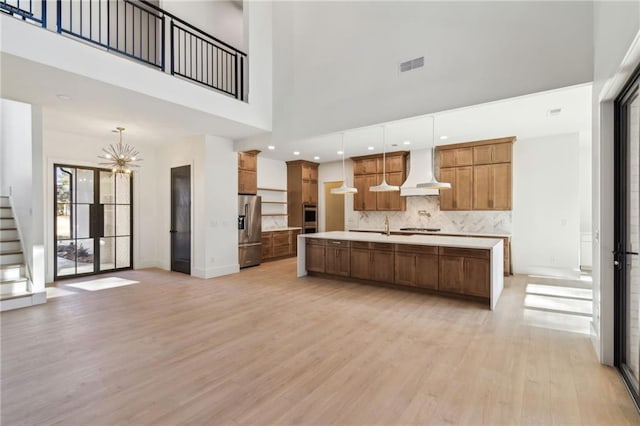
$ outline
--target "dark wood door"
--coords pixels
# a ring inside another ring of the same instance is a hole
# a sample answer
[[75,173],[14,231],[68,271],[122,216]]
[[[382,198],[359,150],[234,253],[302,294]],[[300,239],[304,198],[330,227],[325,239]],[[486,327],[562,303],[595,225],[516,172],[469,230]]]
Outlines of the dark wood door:
[[484,297],[490,297],[490,262],[488,259],[470,258],[465,258],[464,291],[465,294]]
[[171,270],[188,274],[191,274],[191,175],[190,166],[175,167],[171,169],[171,228],[170,232],[171,238]]
[[454,293],[462,293],[464,277],[464,262],[465,258],[461,256],[441,256],[439,258],[439,290]]
[[420,287],[438,290],[439,276],[439,260],[437,255],[420,254],[416,255],[415,272],[415,285]]

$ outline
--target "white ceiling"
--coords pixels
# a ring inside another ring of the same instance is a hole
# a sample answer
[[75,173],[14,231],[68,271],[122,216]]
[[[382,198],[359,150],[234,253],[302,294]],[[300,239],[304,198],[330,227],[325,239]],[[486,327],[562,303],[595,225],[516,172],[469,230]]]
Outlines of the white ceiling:
[[[126,127],[128,142],[158,144],[174,143],[190,136],[205,134],[217,135],[233,139],[241,139],[263,131],[256,128],[129,90],[97,81],[92,79],[3,53],[0,57],[1,65],[0,96],[4,98],[42,106],[45,130],[65,131],[93,138],[112,138],[111,131],[118,126]],[[57,97],[61,94],[69,96],[71,100],[64,101]]]
[[[535,94],[452,110],[354,129],[345,129],[345,156],[356,156],[382,152],[382,124],[386,124],[386,151],[420,149],[431,147],[432,141],[432,116],[435,117],[436,132],[435,143],[439,145],[510,136],[515,136],[519,139],[528,139],[552,135],[580,132],[589,132],[591,128],[591,84],[585,84],[577,86]],[[303,140],[279,143],[271,141],[269,136],[257,137],[242,143],[241,149],[258,149],[262,151],[261,156],[281,160],[305,159],[310,161],[325,162],[335,161],[341,159],[337,153],[341,145],[341,136],[339,132]],[[549,115],[549,110],[561,108],[560,115]],[[275,145],[275,150],[267,149],[270,144]],[[294,156],[293,151],[300,151],[300,156]],[[439,139],[442,136],[449,136],[446,140]],[[371,145],[375,150],[368,150]],[[405,141],[411,142],[406,146]]]
[[[263,157],[281,160],[305,159],[310,161],[327,162],[339,160],[338,151],[341,145],[339,132],[299,141],[272,142],[270,134],[260,134],[260,130],[237,122],[217,117],[155,98],[32,62],[2,53],[2,73],[0,85],[0,97],[42,106],[45,130],[65,131],[93,138],[112,138],[111,132],[117,125],[127,128],[127,140],[132,143],[162,144],[178,142],[190,136],[204,134],[218,135],[240,141],[237,150],[260,149]],[[508,136],[525,139],[557,134],[591,131],[591,84],[587,84],[432,114],[436,117],[436,145]],[[386,123],[386,151],[418,149],[430,147],[432,142],[431,116],[420,116]],[[382,131],[381,124],[354,129],[345,129],[345,153],[347,157],[382,152]],[[561,107],[562,111],[558,116],[548,116],[548,110]],[[71,101],[59,100],[58,94],[70,95]],[[448,135],[448,140],[441,140],[440,135]],[[294,156],[293,151],[300,151],[300,156]],[[273,143],[277,149],[267,149]]]

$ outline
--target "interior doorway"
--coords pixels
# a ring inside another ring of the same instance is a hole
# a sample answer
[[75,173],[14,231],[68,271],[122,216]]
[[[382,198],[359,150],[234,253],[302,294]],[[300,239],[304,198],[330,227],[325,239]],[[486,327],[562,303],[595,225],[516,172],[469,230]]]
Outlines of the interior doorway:
[[614,180],[614,269],[615,273],[614,284],[615,303],[614,307],[615,317],[615,365],[619,369],[626,384],[636,402],[640,407],[640,254],[640,76],[640,72],[636,71],[615,102],[615,138],[614,147],[615,151],[614,164],[615,171]]
[[75,277],[131,268],[133,255],[133,228],[132,211],[133,205],[132,194],[133,176],[126,174],[113,174],[110,170],[97,168],[54,164],[54,237],[56,253],[54,257],[54,279]]
[[171,169],[171,228],[170,232],[171,238],[171,270],[187,274],[191,274],[191,170],[189,165],[185,166],[177,167]]
[[345,196],[338,194],[332,194],[331,189],[340,187],[342,185],[342,181],[336,182],[324,182],[325,202],[325,232],[334,231],[345,231]]

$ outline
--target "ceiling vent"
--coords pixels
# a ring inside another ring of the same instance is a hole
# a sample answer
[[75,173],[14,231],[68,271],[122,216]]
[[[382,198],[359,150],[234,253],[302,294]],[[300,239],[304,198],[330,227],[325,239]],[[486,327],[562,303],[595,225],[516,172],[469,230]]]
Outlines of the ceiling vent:
[[417,58],[407,61],[400,63],[400,72],[406,72],[415,69],[420,68],[424,66],[424,56]]

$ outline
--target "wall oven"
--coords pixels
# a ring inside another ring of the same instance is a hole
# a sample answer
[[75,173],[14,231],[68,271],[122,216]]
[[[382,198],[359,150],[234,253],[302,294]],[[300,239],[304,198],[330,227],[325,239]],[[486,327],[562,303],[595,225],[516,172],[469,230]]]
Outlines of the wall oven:
[[315,233],[317,230],[317,205],[303,205],[303,228],[302,233]]

